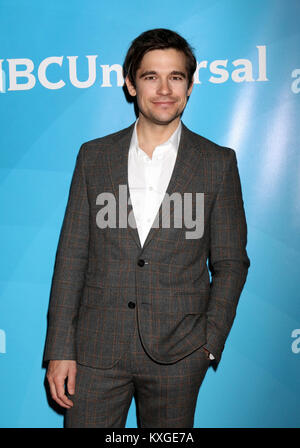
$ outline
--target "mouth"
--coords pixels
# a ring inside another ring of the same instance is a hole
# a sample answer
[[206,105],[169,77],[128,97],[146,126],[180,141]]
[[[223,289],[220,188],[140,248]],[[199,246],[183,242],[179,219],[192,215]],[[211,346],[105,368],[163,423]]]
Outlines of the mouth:
[[167,107],[171,106],[175,104],[175,101],[153,101],[153,104],[157,106],[160,106]]

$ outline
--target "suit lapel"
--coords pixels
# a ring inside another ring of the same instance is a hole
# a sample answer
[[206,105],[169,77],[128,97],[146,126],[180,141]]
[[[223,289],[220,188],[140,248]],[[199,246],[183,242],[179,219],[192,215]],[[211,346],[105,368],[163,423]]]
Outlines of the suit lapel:
[[[192,134],[186,126],[182,123],[182,131],[178,149],[178,151],[174,167],[166,192],[165,196],[169,195],[170,197],[173,193],[177,192],[182,195],[187,191],[187,187],[196,171],[200,161],[199,150],[193,143]],[[160,227],[151,227],[143,246],[143,250],[150,242],[154,236],[159,238],[160,231]],[[162,223],[162,203],[158,211],[159,219],[158,223]],[[174,209],[171,204],[170,211],[170,223],[172,223]]]
[[[128,177],[128,156],[131,139],[134,128],[134,123],[123,131],[121,136],[115,138],[115,143],[112,143],[108,152],[108,164],[115,197],[119,206],[119,186],[121,185],[126,186],[127,192],[127,203],[130,196]],[[131,213],[134,223],[134,227],[128,225],[129,232],[140,250],[141,248],[140,241],[134,217],[131,201],[128,205],[126,219],[129,213]]]
[[[175,192],[182,194],[187,191],[187,187],[197,169],[200,162],[199,150],[193,142],[193,135],[186,126],[182,122],[182,131],[176,159],[172,175],[166,191],[166,195],[171,195]],[[116,138],[115,142],[108,153],[108,164],[114,191],[115,197],[119,198],[119,185],[126,185],[127,191],[127,200],[130,196],[128,178],[128,153],[132,135],[134,128],[134,123],[131,126],[124,130],[121,138]],[[150,242],[154,236],[159,237],[160,231],[160,227],[151,227],[143,246],[141,246],[136,224],[134,220],[135,227],[128,225],[128,229],[139,249],[143,250]],[[134,219],[134,215],[132,209],[132,204],[128,205],[128,214],[130,211]],[[158,211],[159,217],[161,223],[162,203]],[[170,215],[170,222],[172,222],[173,214],[173,209],[171,206]]]

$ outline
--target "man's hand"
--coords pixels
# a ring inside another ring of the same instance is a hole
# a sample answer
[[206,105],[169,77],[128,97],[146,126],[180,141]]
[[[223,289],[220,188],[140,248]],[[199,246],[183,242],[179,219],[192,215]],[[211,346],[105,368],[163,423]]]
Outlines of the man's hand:
[[51,395],[54,400],[61,406],[68,409],[73,406],[73,402],[66,396],[65,391],[65,381],[68,377],[67,384],[67,389],[69,394],[72,395],[75,393],[76,364],[76,361],[72,360],[50,360],[47,371],[47,378],[49,383]]

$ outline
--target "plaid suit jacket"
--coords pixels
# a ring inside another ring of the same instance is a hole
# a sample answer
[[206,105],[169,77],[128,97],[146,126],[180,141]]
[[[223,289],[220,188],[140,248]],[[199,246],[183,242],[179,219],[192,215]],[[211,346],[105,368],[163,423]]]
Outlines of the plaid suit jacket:
[[[250,262],[246,252],[247,228],[236,156],[234,150],[220,146],[192,132],[183,124],[177,157],[167,193],[204,193],[204,233],[200,239],[188,239],[185,232],[192,230],[183,224],[181,228],[172,227],[174,208],[170,212],[170,228],[152,227],[142,248],[137,230],[133,225],[99,228],[96,221],[100,208],[96,197],[103,192],[111,193],[116,200],[116,213],[121,207],[119,197],[119,185],[126,186],[129,199],[128,176],[128,152],[134,125],[111,135],[84,143],[79,150],[58,245],[52,281],[44,359],[71,359],[92,367],[109,368],[116,364],[126,351],[137,320],[142,344],[153,360],[167,364],[183,358],[201,346],[207,348],[220,361],[225,342],[233,323],[239,298],[245,283]],[[125,214],[133,214],[129,201]],[[192,208],[195,213],[196,202],[193,194]],[[162,205],[157,216],[161,217]]]

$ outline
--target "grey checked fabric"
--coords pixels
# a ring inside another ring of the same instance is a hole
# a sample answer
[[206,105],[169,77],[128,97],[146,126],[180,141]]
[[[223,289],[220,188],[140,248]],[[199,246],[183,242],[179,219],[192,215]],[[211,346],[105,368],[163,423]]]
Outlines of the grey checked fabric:
[[[110,369],[118,363],[128,350],[137,324],[144,349],[153,360],[162,364],[170,364],[182,359],[200,347],[206,347],[220,361],[224,346],[235,317],[237,304],[245,282],[250,262],[246,251],[247,229],[236,156],[234,150],[220,146],[194,133],[183,125],[177,158],[167,191],[169,195],[174,192],[204,193],[204,235],[199,239],[185,239],[185,232],[190,230],[183,224],[182,228],[151,228],[142,248],[140,244],[137,229],[130,226],[100,229],[96,224],[96,217],[100,207],[95,200],[101,192],[111,192],[117,200],[120,185],[127,185],[128,198],[127,156],[134,124],[122,131],[84,143],[78,154],[56,255],[50,299],[48,328],[44,359],[75,359],[82,365],[92,368]],[[133,211],[128,204],[127,213]]]
[[76,386],[75,395],[69,396],[75,405],[66,411],[65,428],[125,428],[129,408],[133,397],[135,398],[138,427],[147,428],[192,428],[194,424],[194,415],[199,389],[209,366],[209,361],[202,347],[199,348],[186,357],[172,364],[161,364],[154,361],[149,357],[142,346],[136,323],[135,330],[128,348],[116,365],[109,369],[100,369],[77,364]]

